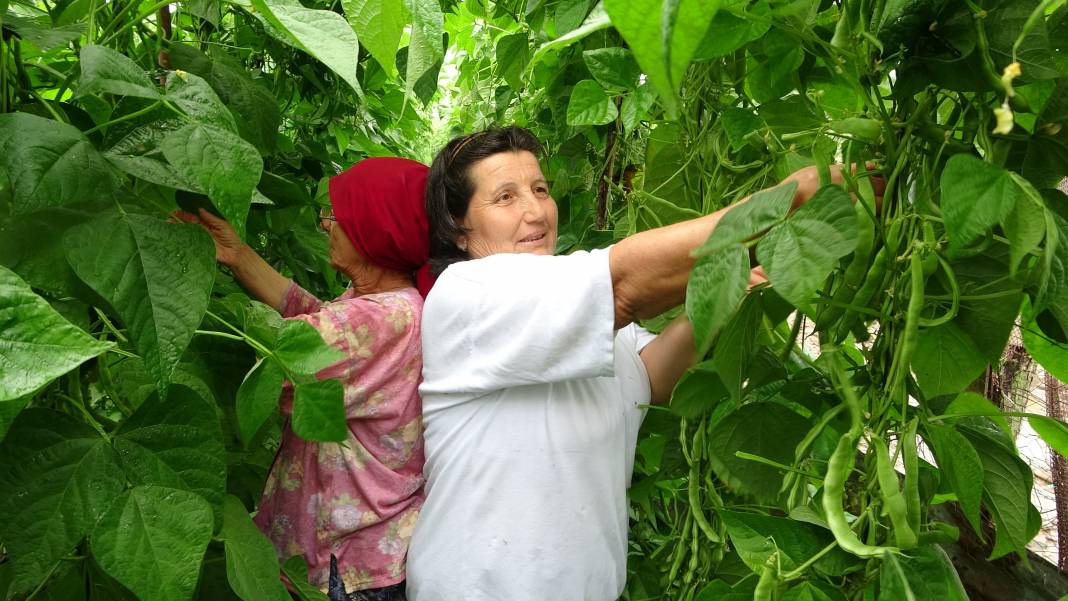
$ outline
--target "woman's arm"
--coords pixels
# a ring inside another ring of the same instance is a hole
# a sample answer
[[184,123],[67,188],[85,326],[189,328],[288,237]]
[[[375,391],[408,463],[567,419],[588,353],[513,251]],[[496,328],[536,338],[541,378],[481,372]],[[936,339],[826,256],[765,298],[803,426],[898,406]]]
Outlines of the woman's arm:
[[[706,216],[639,233],[624,239],[613,246],[610,255],[610,267],[614,296],[616,329],[637,320],[653,317],[684,302],[686,287],[690,272],[695,262],[690,253],[706,241],[718,222],[732,207],[747,201],[748,197],[737,203]],[[798,184],[793,203],[795,207],[807,201],[819,187],[819,174],[815,167],[808,167],[792,174],[782,182],[794,182]],[[840,169],[836,166],[832,172],[832,182],[841,183]]]
[[283,276],[271,266],[250,247],[242,241],[232,226],[225,220],[215,216],[201,208],[198,216],[183,212],[177,212],[176,216],[186,222],[200,224],[211,236],[215,244],[218,261],[229,268],[240,284],[255,298],[277,309],[281,307],[287,291],[292,283],[290,279]]

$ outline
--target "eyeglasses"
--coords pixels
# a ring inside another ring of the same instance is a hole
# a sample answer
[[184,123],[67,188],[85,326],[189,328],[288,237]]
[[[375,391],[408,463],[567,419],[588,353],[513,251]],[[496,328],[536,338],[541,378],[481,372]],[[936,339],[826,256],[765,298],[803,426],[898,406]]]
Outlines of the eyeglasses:
[[[329,234],[333,224],[337,222],[336,216],[332,214],[332,210],[327,206],[320,210],[317,224],[320,230]],[[330,225],[325,225],[330,222]]]

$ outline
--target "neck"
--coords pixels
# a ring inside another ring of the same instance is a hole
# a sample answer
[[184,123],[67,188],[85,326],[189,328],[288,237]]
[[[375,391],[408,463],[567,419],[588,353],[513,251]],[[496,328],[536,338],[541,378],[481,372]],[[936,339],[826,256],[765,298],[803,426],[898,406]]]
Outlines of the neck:
[[351,279],[353,288],[357,295],[364,295],[399,290],[413,286],[410,276],[404,273],[388,269],[369,263],[363,263],[340,270]]

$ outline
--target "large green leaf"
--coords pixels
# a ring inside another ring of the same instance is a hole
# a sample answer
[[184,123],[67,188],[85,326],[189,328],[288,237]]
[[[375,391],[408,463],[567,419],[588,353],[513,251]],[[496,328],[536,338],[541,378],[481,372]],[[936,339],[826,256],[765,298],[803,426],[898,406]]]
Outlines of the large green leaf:
[[0,4],[0,14],[3,14],[3,24],[6,29],[12,30],[20,36],[22,40],[31,42],[41,50],[49,50],[56,47],[65,46],[84,35],[86,28],[86,23],[78,23],[66,25],[54,25],[50,17],[44,16],[33,19],[20,16],[6,10],[7,0],[2,0]]
[[14,112],[0,115],[0,173],[5,170],[10,181],[14,215],[21,215],[49,207],[109,198],[117,186],[117,180],[108,164],[81,132],[71,125],[25,113]]
[[241,136],[267,154],[274,150],[280,119],[278,106],[273,94],[264,86],[255,81],[241,65],[231,63],[226,60],[213,60],[190,46],[182,44],[172,44],[170,51],[171,64],[177,69],[182,69],[200,76],[207,80],[223,102],[240,118],[235,120]]
[[90,547],[96,564],[144,601],[187,601],[191,599],[199,576],[202,558],[212,535],[213,523],[211,505],[198,495],[182,490],[153,486],[139,486],[121,495],[95,526],[90,539]]
[[272,544],[251,520],[248,512],[237,497],[229,495],[224,499],[222,527],[219,537],[224,541],[225,549],[227,579],[231,588],[243,601],[291,601],[279,578],[280,568],[275,550]]
[[930,398],[962,390],[980,375],[988,363],[976,347],[975,343],[952,321],[932,328],[921,329],[918,335],[916,346],[912,359],[912,370],[922,391]]
[[274,358],[289,371],[305,375],[312,375],[345,358],[344,353],[325,343],[317,330],[306,322],[295,319],[285,321],[278,333],[273,352]]
[[156,396],[147,400],[122,425],[116,433],[114,443],[129,481],[135,484],[157,485],[194,492],[206,499],[221,511],[226,485],[226,453],[222,439],[222,429],[214,407],[191,389],[180,385],[173,385],[165,401]]
[[810,423],[798,414],[781,404],[770,402],[757,402],[744,405],[721,420],[708,435],[709,460],[718,476],[732,488],[743,494],[751,494],[761,502],[774,502],[782,483],[783,472],[766,464],[736,457],[735,453],[740,451],[788,465],[793,463],[795,448],[810,427]]
[[782,30],[775,29],[766,34],[760,47],[751,47],[748,56],[746,71],[747,75],[745,84],[752,97],[760,103],[764,103],[781,98],[798,87],[798,70],[804,60],[805,54],[798,42]]
[[343,387],[339,380],[323,380],[311,383],[295,384],[292,423],[293,431],[304,439],[319,442],[343,442],[348,438],[349,432],[345,412]]
[[736,244],[698,259],[691,273],[686,292],[686,313],[693,326],[695,341],[699,356],[703,355],[720,329],[734,313],[746,292],[750,272],[748,252],[742,244]]
[[989,559],[994,559],[1009,553],[1026,554],[1026,545],[1030,541],[1028,515],[1030,508],[1030,497],[1034,477],[1028,464],[1022,460],[1014,449],[1009,449],[986,433],[976,428],[961,426],[961,431],[974,447],[983,465],[983,501],[990,511],[996,526],[995,546]]
[[763,319],[763,311],[759,294],[749,294],[743,301],[736,316],[729,321],[718,336],[712,354],[714,365],[724,385],[736,402],[741,400],[743,384],[746,380],[750,362],[754,359],[756,339]]
[[359,45],[356,33],[340,14],[332,11],[306,8],[296,0],[251,0],[254,8],[274,27],[287,35],[294,45],[323,63],[342,79],[362,98],[363,93],[357,77]]
[[837,589],[825,584],[817,580],[810,582],[803,582],[792,587],[785,592],[780,599],[780,601],[845,601],[844,595]]
[[501,37],[497,42],[495,48],[495,64],[496,73],[504,79],[517,92],[523,88],[522,79],[522,74],[526,67],[529,57],[529,41],[527,32],[520,32]]
[[955,154],[949,160],[941,177],[941,206],[949,239],[951,253],[967,246],[986,233],[1010,213],[1020,192],[1007,171],[973,156],[965,154]]
[[239,434],[243,442],[247,445],[262,425],[276,411],[279,395],[286,376],[274,358],[265,358],[260,361],[253,370],[248,373],[238,390],[235,407]]
[[111,343],[96,340],[66,320],[12,271],[0,265],[0,401],[6,401],[30,394],[89,359],[101,354],[111,347]]
[[232,131],[237,131],[236,123],[233,116],[208,82],[199,76],[188,72],[176,71],[168,74],[166,82],[166,99],[179,107],[188,115],[196,120],[223,128]]
[[405,0],[411,3],[409,7],[412,19],[411,32],[407,55],[407,65],[405,71],[405,90],[408,98],[413,97],[417,81],[431,73],[436,81],[437,77],[436,71],[444,55],[442,44],[442,37],[444,26],[444,17],[438,0]]
[[952,490],[956,495],[962,511],[976,533],[980,533],[980,504],[982,496],[983,474],[983,466],[978,454],[968,439],[951,427],[927,424],[924,437],[933,450],[941,472]]
[[394,60],[405,26],[408,22],[409,12],[404,0],[342,0],[342,5],[347,21],[355,31],[360,41],[368,51],[391,77],[396,71]]
[[534,64],[549,53],[565,47],[578,41],[593,33],[609,27],[612,23],[602,4],[598,3],[586,18],[582,25],[539,47],[532,56],[530,63]]
[[114,50],[100,45],[88,44],[82,48],[79,62],[81,73],[79,92],[83,95],[104,93],[153,99],[159,99],[161,95],[152,81],[144,70],[128,57]]
[[4,542],[14,573],[14,592],[24,592],[43,580],[56,563],[72,552],[80,540],[86,535],[125,485],[114,451],[100,435],[87,425],[66,415],[49,410],[32,408],[23,411],[16,420],[0,448],[0,516],[0,537]]
[[213,243],[200,226],[165,222],[148,216],[131,214],[111,214],[70,229],[64,239],[69,263],[80,278],[109,303],[125,324],[128,334],[156,380],[160,391],[164,394],[174,369],[205,313],[216,269]]
[[1010,172],[1010,176],[1022,192],[1017,198],[1017,202],[1005,218],[1003,222],[1003,228],[1010,245],[1010,273],[1014,274],[1024,257],[1036,249],[1042,241],[1046,234],[1046,223],[1043,211],[1043,202],[1041,196],[1029,182],[1015,173]]
[[1044,333],[1033,320],[1021,327],[1022,340],[1029,354],[1050,374],[1061,381],[1068,381],[1068,344],[1056,342]]
[[[717,513],[724,523],[732,543],[744,562],[753,570],[761,569],[771,554],[778,550],[782,570],[793,570],[818,554],[835,539],[829,530],[815,525],[788,518],[736,511],[721,510]],[[854,560],[841,549],[836,548],[815,561],[813,568],[827,576],[842,576]]]
[[614,102],[595,80],[584,80],[577,83],[572,90],[567,107],[567,124],[572,126],[593,125],[603,125],[614,121],[618,115],[618,111]]
[[674,117],[679,109],[678,89],[682,82],[682,78],[696,50],[703,40],[709,25],[719,6],[719,0],[604,0],[604,7],[611,19],[612,23],[627,43],[639,64],[659,93],[669,115]]
[[720,402],[728,399],[730,395],[716,371],[712,361],[705,361],[687,370],[680,379],[673,390],[669,409],[674,413],[684,418],[694,418],[708,412]]
[[[724,56],[763,36],[771,26],[767,18],[746,19],[725,10],[716,12],[701,43],[695,51],[694,60],[704,60]],[[763,5],[758,4],[754,7],[754,11]]]
[[1054,451],[1062,456],[1068,457],[1068,425],[1061,421],[1056,420],[1052,418],[1032,415],[1028,417],[1028,421],[1031,426],[1050,447]]
[[79,297],[84,288],[67,263],[62,243],[63,236],[70,227],[84,222],[96,216],[91,207],[58,207],[46,209],[27,215],[0,219],[0,264],[9,268],[22,278],[31,286],[54,298]]
[[229,131],[205,123],[192,123],[164,137],[161,146],[164,155],[180,176],[197,186],[207,194],[221,214],[243,236],[245,229],[245,223],[253,192],[262,172],[263,162],[255,147]]
[[292,584],[298,597],[302,601],[328,601],[327,596],[318,590],[318,588],[310,584],[307,563],[302,555],[294,555],[284,562],[283,571]]
[[797,186],[796,182],[758,192],[745,202],[731,207],[716,224],[711,234],[704,244],[695,251],[695,255],[700,256],[746,241],[782,221],[789,211]]
[[832,185],[821,188],[812,198],[793,213],[782,223],[772,228],[758,244],[757,255],[777,293],[796,306],[803,306],[836,266],[839,259],[854,251],[856,244],[856,214],[848,195],[841,187]]
[[937,545],[925,545],[899,556],[888,555],[881,576],[879,601],[899,601],[905,599],[951,601],[968,601],[969,598],[953,565],[944,551]]
[[633,90],[637,88],[640,75],[640,70],[631,52],[627,49],[616,47],[590,49],[583,52],[583,59],[590,72],[599,83],[606,87],[627,90]]

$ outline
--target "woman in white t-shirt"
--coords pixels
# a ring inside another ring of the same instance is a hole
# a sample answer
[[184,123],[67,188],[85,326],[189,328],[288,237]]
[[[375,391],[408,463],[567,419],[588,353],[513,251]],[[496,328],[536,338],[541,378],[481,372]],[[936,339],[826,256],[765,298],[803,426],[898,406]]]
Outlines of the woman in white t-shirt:
[[[688,252],[703,242],[724,212],[633,235],[606,249],[556,256],[557,208],[538,164],[539,143],[527,130],[511,126],[452,139],[435,158],[428,177],[427,203],[433,268],[441,274],[424,304],[422,397],[425,432],[426,501],[412,539],[408,559],[408,596],[414,601],[610,601],[621,595],[626,580],[627,516],[626,490],[630,480],[642,405],[666,401],[679,377],[695,360],[691,327],[685,319],[677,320],[656,337],[633,323],[683,303],[692,260]],[[790,177],[799,184],[794,206],[812,196],[819,184],[815,170],[804,170]]]

